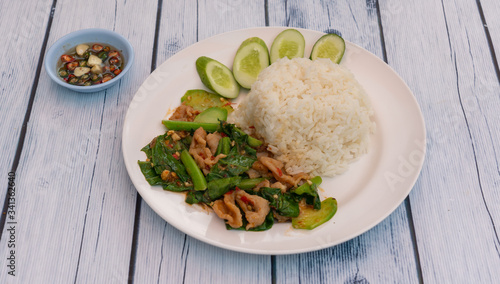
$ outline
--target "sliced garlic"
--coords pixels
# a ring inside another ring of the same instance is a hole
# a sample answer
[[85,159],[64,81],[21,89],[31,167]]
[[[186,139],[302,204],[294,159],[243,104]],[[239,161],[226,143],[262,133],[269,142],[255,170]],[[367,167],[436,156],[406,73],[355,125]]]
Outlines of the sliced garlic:
[[95,65],[91,68],[91,72],[95,74],[99,74],[103,73],[103,68],[99,65]]
[[79,44],[81,45],[76,46],[76,52],[79,56],[83,56],[84,53],[89,49],[89,45],[83,44]]
[[90,55],[88,61],[87,60],[87,65],[93,67],[91,66],[100,65],[102,63],[102,59],[94,55]]
[[91,69],[88,67],[76,67],[73,74],[77,77],[79,77],[90,72]]

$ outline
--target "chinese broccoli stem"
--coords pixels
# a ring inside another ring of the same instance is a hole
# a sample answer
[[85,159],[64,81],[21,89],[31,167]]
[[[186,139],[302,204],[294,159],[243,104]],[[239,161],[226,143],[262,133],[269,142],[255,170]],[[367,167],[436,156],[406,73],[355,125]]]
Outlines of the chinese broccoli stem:
[[205,178],[202,172],[192,157],[187,150],[183,150],[181,153],[181,160],[185,167],[193,182],[193,186],[195,190],[200,191],[205,190],[207,187],[207,183]]

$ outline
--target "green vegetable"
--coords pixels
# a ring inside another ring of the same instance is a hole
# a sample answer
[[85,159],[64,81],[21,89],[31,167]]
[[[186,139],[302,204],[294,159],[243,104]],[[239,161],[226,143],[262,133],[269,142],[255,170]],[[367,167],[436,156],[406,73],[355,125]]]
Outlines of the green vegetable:
[[201,191],[191,190],[187,192],[185,202],[189,204],[196,204],[204,202],[205,203],[210,203],[210,200],[206,199],[204,195],[205,191]]
[[174,171],[182,182],[188,182],[190,178],[183,164],[179,161],[173,157],[173,154],[183,147],[178,141],[173,141],[164,135],[157,136],[156,142],[154,146],[151,150],[152,157],[151,160],[153,163],[156,173],[160,175],[165,170]]
[[316,176],[310,180],[311,184],[307,183],[307,182],[303,184],[295,189],[293,189],[290,191],[298,195],[304,196],[306,199],[306,203],[312,205],[314,209],[319,210],[321,207],[321,203],[320,198],[317,192],[318,185],[319,186],[322,182],[322,180],[320,176]]
[[198,191],[205,190],[207,187],[207,183],[203,174],[196,163],[187,150],[183,150],[181,153],[181,160],[185,167],[193,182],[194,189]]
[[226,157],[219,160],[216,165],[213,166],[210,173],[207,176],[207,180],[211,181],[222,178],[233,177],[241,175],[249,169],[257,159],[255,156],[249,156],[238,151],[238,145],[235,145],[230,151]]
[[207,180],[209,181],[221,178],[231,177],[240,175],[247,171],[253,164],[257,160],[256,155],[256,150],[247,145],[247,135],[232,124],[221,122],[220,131],[228,136],[229,140],[224,139],[224,140],[233,143],[234,141],[234,145],[230,150],[226,157],[219,160],[216,165],[212,167],[211,171],[207,176]]
[[[209,114],[213,111],[227,114],[227,110],[215,107],[205,110],[204,115],[215,117],[219,123],[204,123],[205,118],[200,122],[164,121],[165,125],[172,130],[194,130],[207,124],[212,131],[218,130],[223,137],[219,140],[219,144],[215,155],[226,154],[211,169],[209,173],[205,176],[187,150],[190,146],[192,139],[191,134],[180,139],[170,132],[158,136],[140,150],[147,155],[147,161],[138,161],[139,166],[147,182],[152,185],[160,185],[166,190],[177,192],[186,192],[185,203],[194,204],[202,203],[211,205],[213,201],[218,200],[232,190],[244,190],[249,193],[262,197],[269,201],[272,210],[266,217],[264,223],[254,228],[248,229],[250,231],[259,231],[266,230],[272,227],[274,223],[274,214],[292,218],[293,228],[312,229],[329,220],[335,214],[337,206],[335,199],[329,198],[321,203],[317,190],[322,181],[320,177],[315,177],[306,183],[287,192],[283,192],[277,188],[263,187],[258,191],[251,190],[267,178],[247,178],[246,172],[250,169],[257,159],[255,148],[263,143],[257,139],[253,140],[245,133],[234,125],[221,120],[220,113]],[[249,221],[244,217],[242,226],[236,230],[246,230]],[[170,174],[162,179],[166,169],[177,176]],[[302,208],[301,200],[305,200],[306,205]],[[230,229],[236,228],[226,227]]]
[[225,178],[213,180],[209,182],[207,187],[206,196],[212,201],[217,199],[222,196],[241,182],[241,177],[239,176],[234,176],[236,177]]
[[280,189],[276,188],[264,187],[260,189],[259,194],[270,202],[270,206],[276,210],[279,215],[287,217],[295,217],[299,216],[299,199],[296,199],[292,194],[288,192],[282,193]]
[[260,183],[265,180],[267,179],[265,178],[254,178],[252,179],[242,179],[240,183],[236,186],[238,186],[238,188],[245,190],[253,189],[255,187]]
[[202,112],[196,116],[193,122],[202,123],[219,123],[219,121],[226,121],[227,119],[228,113],[226,109],[217,107],[211,107]]
[[337,203],[336,199],[329,197],[321,202],[321,209],[317,210],[308,207],[306,208],[302,208],[298,217],[292,218],[292,227],[298,229],[304,229],[311,230],[328,221],[334,216],[337,210]]
[[139,165],[141,171],[145,177],[147,182],[151,185],[160,185],[164,182],[163,181],[160,176],[156,173],[153,167],[150,162],[138,161],[138,165]]
[[178,130],[193,131],[201,127],[207,131],[210,132],[214,132],[218,130],[220,126],[219,124],[215,123],[211,123],[191,122],[181,121],[167,120],[163,120],[162,123],[168,128],[166,129],[174,130]]
[[163,143],[164,141],[164,136],[158,136],[157,138],[157,142],[155,143],[154,147],[151,148],[151,161],[156,172],[159,176],[164,170],[168,170],[171,171],[171,169],[167,162],[168,160],[167,155],[168,153],[165,148]]
[[290,59],[304,56],[305,45],[305,41],[303,36],[298,30],[292,29],[287,29],[282,32],[275,38],[271,47],[271,51],[270,55],[271,59],[271,63],[273,63],[279,59],[286,56]]
[[248,143],[249,146],[254,147],[259,147],[263,142],[257,139],[250,136],[240,129],[233,124],[225,123],[221,123],[221,128],[220,130],[237,142],[241,144]]
[[142,151],[146,154],[147,158],[151,160],[152,152],[152,150],[150,146],[150,143],[149,143],[140,150]]
[[97,56],[103,60],[107,59],[108,55],[107,52],[103,51],[99,52]]
[[327,58],[331,59],[335,63],[340,63],[345,51],[345,43],[343,39],[339,35],[333,34],[326,34],[319,39],[315,44],[312,49],[310,59],[314,60],[318,58]]
[[231,147],[231,141],[229,137],[223,137],[219,140],[219,144],[217,149],[215,155],[216,156],[220,154],[228,155],[230,151]]
[[[138,161],[139,166],[143,174],[150,185],[160,185],[166,190],[177,192],[186,191],[191,189],[193,187],[186,186],[184,182],[180,182],[179,180],[173,181],[165,181],[161,179],[161,172],[165,169],[172,170],[172,168],[167,164],[171,161],[166,160],[160,162],[160,166],[156,167],[153,167],[152,162],[142,161]],[[158,158],[158,157],[167,159],[168,155],[159,155],[153,152],[154,148],[152,149],[149,144],[142,149],[151,160],[153,155]],[[189,176],[183,176],[183,173],[188,174],[181,168],[179,169],[179,165],[173,165],[185,180]],[[161,137],[159,141],[162,141]]]
[[59,76],[63,78],[69,77],[67,76],[69,75],[68,72],[66,70],[60,70],[59,72]]
[[262,70],[269,66],[269,52],[266,43],[261,39],[257,37],[251,37],[242,42],[236,53],[233,63],[233,73],[236,80],[242,87],[250,89],[251,85],[256,81],[259,74]]
[[186,186],[182,183],[178,182],[171,183],[165,182],[162,185],[163,189],[166,190],[174,192],[182,192],[190,190],[194,187],[190,186]]
[[206,87],[220,95],[227,98],[235,98],[239,95],[240,87],[234,78],[233,74],[230,69],[223,64],[215,60],[208,57],[202,56],[197,59],[196,64],[196,68],[202,82]]
[[247,137],[246,139],[249,146],[254,147],[258,147],[262,145],[263,143],[263,142],[253,137],[252,137],[244,132],[240,129],[239,128],[235,128],[237,132],[238,132],[243,135],[247,135]]
[[189,90],[185,93],[180,101],[186,105],[190,106],[194,109],[202,112],[203,111],[211,107],[221,107],[227,110],[229,115],[234,109],[231,105],[231,101],[217,94],[212,93],[202,90],[194,89],[196,90]]

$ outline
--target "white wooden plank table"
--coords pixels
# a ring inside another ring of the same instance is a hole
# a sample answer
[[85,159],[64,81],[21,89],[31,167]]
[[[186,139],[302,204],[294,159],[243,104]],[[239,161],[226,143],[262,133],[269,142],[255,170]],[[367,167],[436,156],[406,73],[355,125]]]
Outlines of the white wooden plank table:
[[[422,283],[498,283],[500,276],[500,74],[498,59],[500,52],[500,2],[496,0],[442,0],[406,1],[384,0],[348,1],[218,0],[76,1],[62,0],[24,1],[0,0],[0,31],[4,38],[0,53],[0,172],[4,179],[0,194],[3,211],[0,221],[0,283]],[[309,253],[281,256],[244,254],[213,247],[183,234],[156,215],[138,195],[127,174],[121,153],[121,136],[124,116],[137,89],[156,67],[177,52],[198,41],[223,32],[256,26],[290,26],[337,33],[370,51],[388,63],[409,85],[421,107],[427,130],[427,152],[423,169],[410,195],[388,218],[366,233],[340,245]],[[96,27],[117,31],[130,40],[136,51],[135,67],[115,87],[91,95],[75,93],[52,83],[42,66],[46,49],[59,38],[73,30]],[[15,174],[15,207],[9,207],[9,175]],[[9,209],[15,209],[15,235],[7,218]],[[11,261],[12,243],[15,247],[15,261]]]

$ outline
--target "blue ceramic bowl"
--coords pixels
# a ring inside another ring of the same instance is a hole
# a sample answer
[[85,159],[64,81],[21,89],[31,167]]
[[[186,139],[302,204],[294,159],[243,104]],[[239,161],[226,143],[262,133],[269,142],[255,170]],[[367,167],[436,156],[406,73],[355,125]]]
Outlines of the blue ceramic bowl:
[[[44,63],[46,71],[53,81],[62,86],[78,92],[95,92],[103,90],[116,84],[128,71],[132,67],[134,60],[134,51],[132,46],[126,38],[115,32],[103,29],[91,28],[93,29],[86,29],[73,32],[59,39],[50,47],[45,56],[45,63]],[[108,44],[116,48],[121,54],[124,61],[124,67],[121,73],[110,81],[101,84],[88,86],[81,86],[71,85],[58,76],[57,71],[57,66],[61,56],[62,55],[68,52],[68,50],[82,43],[97,43]]]

